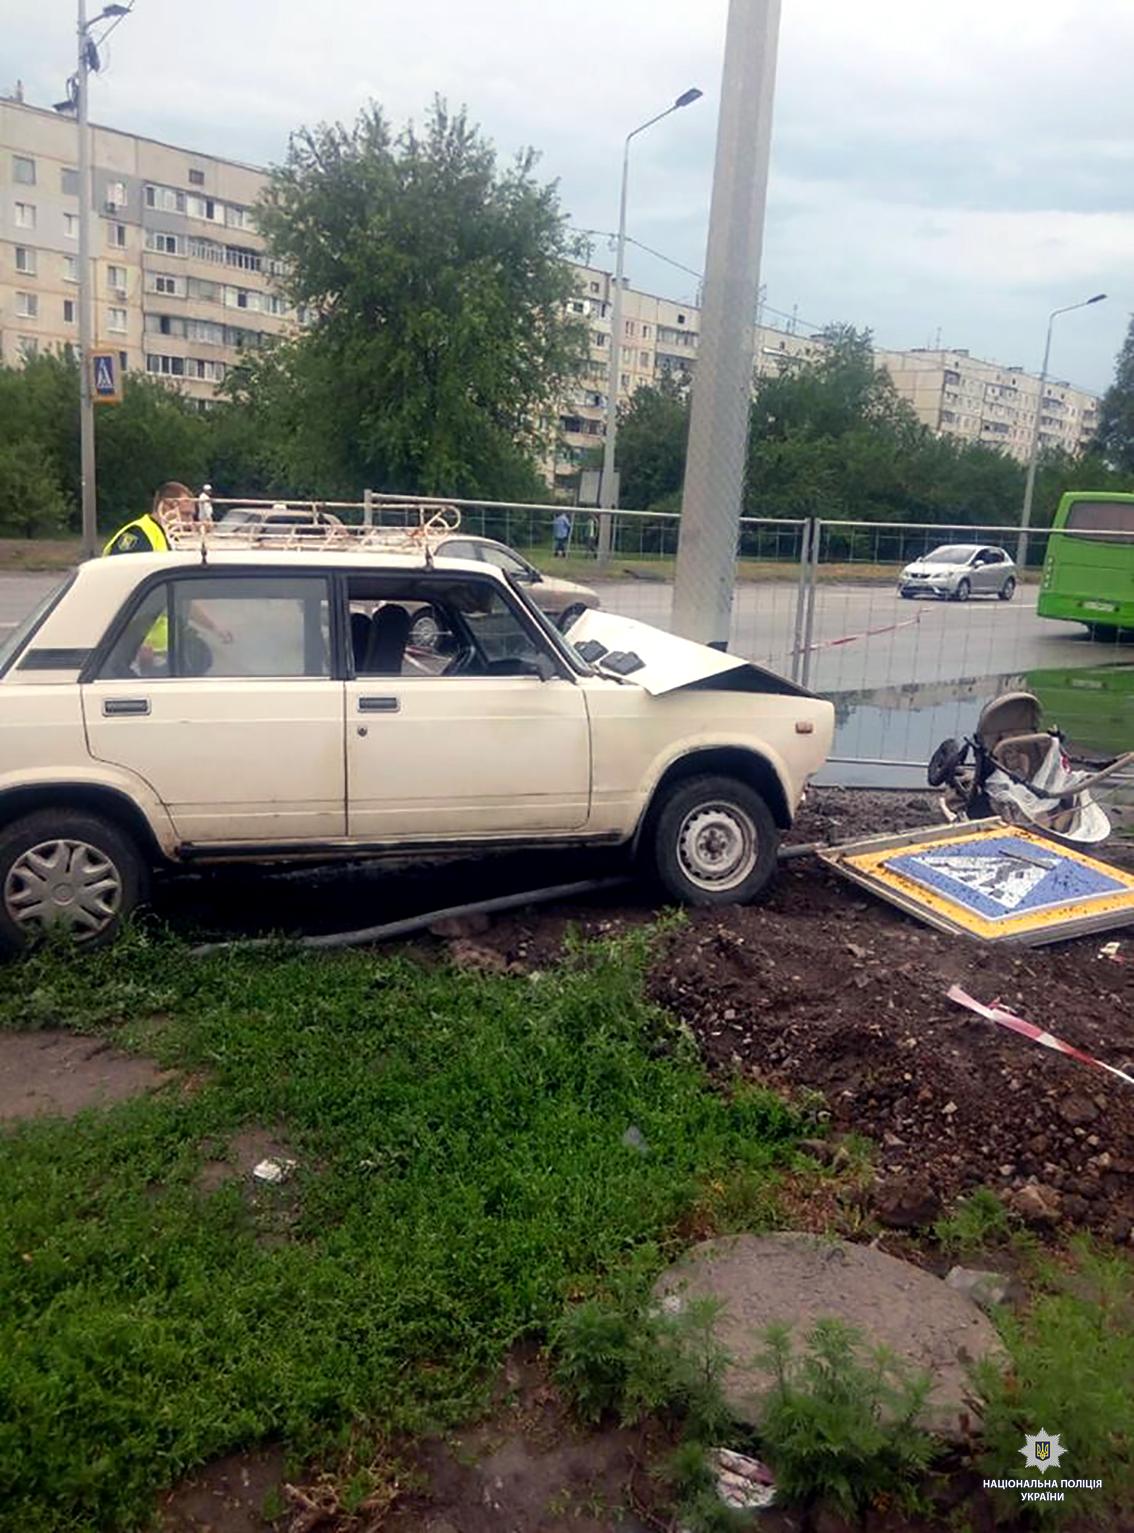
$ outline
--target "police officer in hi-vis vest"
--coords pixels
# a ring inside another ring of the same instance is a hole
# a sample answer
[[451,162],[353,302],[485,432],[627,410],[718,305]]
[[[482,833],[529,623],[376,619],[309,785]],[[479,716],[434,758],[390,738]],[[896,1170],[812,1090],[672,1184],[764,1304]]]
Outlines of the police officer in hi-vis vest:
[[127,523],[114,534],[104,547],[103,555],[168,551],[171,545],[158,518],[162,512],[177,513],[189,519],[195,518],[197,507],[196,498],[188,487],[178,481],[171,481],[162,485],[155,495],[151,511]]
[[[103,556],[122,554],[169,551],[171,545],[160,520],[161,513],[178,514],[182,519],[195,520],[198,514],[198,500],[187,486],[177,481],[168,481],[155,494],[151,511],[127,523],[114,534],[104,547]],[[145,638],[140,657],[147,668],[162,668],[167,660],[169,644],[168,618],[164,613],[154,623]],[[189,614],[195,622],[218,637],[224,643],[232,643],[233,634],[215,621],[199,603],[193,602]]]

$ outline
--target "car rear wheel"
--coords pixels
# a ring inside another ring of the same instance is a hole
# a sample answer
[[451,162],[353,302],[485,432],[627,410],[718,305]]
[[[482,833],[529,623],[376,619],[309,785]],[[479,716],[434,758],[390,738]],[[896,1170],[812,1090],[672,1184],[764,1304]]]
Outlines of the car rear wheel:
[[651,847],[656,875],[668,894],[683,904],[718,905],[752,901],[766,886],[775,872],[779,833],[764,799],[752,788],[735,778],[705,775],[679,783],[668,793],[654,821]]
[[1017,583],[1014,577],[1009,576],[1005,581],[999,592],[999,599],[1004,602],[1009,602],[1013,599],[1016,589]]
[[97,946],[112,941],[131,912],[142,902],[147,891],[148,869],[134,841],[117,826],[93,814],[63,808],[37,811],[11,823],[0,834],[0,951],[15,953],[55,931],[84,946]]
[[967,602],[971,593],[971,583],[967,578],[963,578],[958,584],[953,595],[953,599],[958,602]]

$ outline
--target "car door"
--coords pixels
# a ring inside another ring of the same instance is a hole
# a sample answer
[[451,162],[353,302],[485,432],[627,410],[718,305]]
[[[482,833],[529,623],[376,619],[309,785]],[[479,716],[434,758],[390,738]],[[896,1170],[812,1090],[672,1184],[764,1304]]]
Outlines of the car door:
[[984,548],[979,551],[974,571],[974,590],[987,594],[997,589],[998,583],[996,566],[998,557],[994,549]]
[[89,749],[95,758],[120,765],[144,778],[164,802],[182,839],[195,844],[242,843],[284,845],[342,838],[346,830],[342,679],[331,679],[330,578],[316,572],[291,573],[277,566],[261,570],[204,568],[153,581],[122,616],[94,676],[82,685],[83,707]]
[[[367,618],[381,630],[381,642],[369,644],[369,671],[363,662],[345,685],[348,834],[363,842],[456,840],[540,836],[584,828],[590,804],[590,732],[585,695],[536,622],[494,578],[436,573],[401,582],[352,575],[347,581],[350,632]],[[386,620],[395,608],[407,612],[426,601],[437,617],[441,636],[436,650],[420,651],[404,642],[409,623]]]

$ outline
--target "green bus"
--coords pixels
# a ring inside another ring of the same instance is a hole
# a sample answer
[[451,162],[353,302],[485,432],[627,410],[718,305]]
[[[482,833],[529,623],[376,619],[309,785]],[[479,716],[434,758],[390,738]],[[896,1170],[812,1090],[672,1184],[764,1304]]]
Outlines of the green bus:
[[1038,616],[1085,623],[1091,631],[1105,637],[1116,637],[1123,629],[1134,635],[1134,495],[1096,492],[1073,492],[1063,495],[1052,524],[1037,607]]

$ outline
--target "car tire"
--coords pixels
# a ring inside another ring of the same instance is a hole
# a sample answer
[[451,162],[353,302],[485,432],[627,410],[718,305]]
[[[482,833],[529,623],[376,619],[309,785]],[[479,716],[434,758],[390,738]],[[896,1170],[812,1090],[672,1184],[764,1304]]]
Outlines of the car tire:
[[66,931],[83,947],[101,946],[114,940],[128,916],[144,901],[148,893],[148,868],[133,838],[113,823],[89,812],[61,808],[36,811],[10,823],[0,833],[0,953],[19,953],[52,930]]
[[1015,577],[1009,576],[1005,581],[998,594],[1000,602],[1008,602],[1012,601],[1017,587],[1017,583]]
[[971,583],[966,577],[959,581],[951,599],[958,602],[968,602],[971,592]]
[[775,872],[780,835],[763,796],[740,780],[724,776],[706,775],[681,781],[668,792],[653,819],[649,849],[658,881],[672,898],[683,904],[709,906],[752,902],[766,887]]
[[408,643],[416,648],[433,652],[437,647],[443,631],[443,627],[434,608],[430,606],[424,606],[413,615],[408,634]]
[[566,633],[576,620],[588,610],[584,604],[575,603],[564,610],[556,620],[556,625],[560,632]]
[[902,599],[910,600],[914,599],[914,593],[906,590],[902,590],[898,593]]

